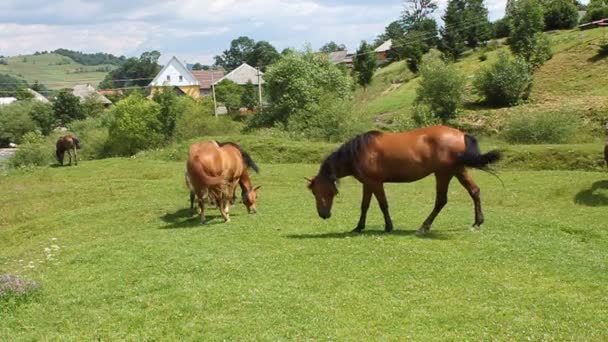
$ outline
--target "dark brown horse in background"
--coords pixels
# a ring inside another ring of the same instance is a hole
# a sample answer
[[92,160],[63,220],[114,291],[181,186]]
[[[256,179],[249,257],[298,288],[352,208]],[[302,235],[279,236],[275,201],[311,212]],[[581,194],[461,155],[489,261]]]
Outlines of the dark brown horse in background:
[[73,135],[66,135],[61,137],[57,140],[56,147],[56,157],[59,163],[63,166],[65,152],[67,152],[69,157],[71,167],[73,158],[75,165],[77,165],[77,150],[81,148],[79,140]]
[[386,133],[371,131],[360,135],[345,143],[325,159],[318,173],[313,179],[309,179],[309,187],[315,197],[317,210],[320,217],[326,219],[330,217],[333,200],[337,193],[337,180],[351,175],[363,184],[363,191],[359,221],[353,232],[361,232],[365,227],[367,213],[372,195],[377,199],[385,221],[385,232],[391,232],[393,228],[383,184],[387,182],[415,182],[433,173],[436,177],[436,198],[434,208],[418,230],[417,234],[424,234],[431,229],[433,221],[447,202],[447,194],[450,181],[454,176],[465,187],[473,200],[475,209],[475,221],[472,227],[479,229],[484,220],[480,199],[480,190],[467,172],[467,167],[487,170],[488,165],[499,160],[501,156],[498,151],[492,151],[481,155],[476,138],[456,129],[444,126],[434,126],[401,133]]
[[220,144],[214,141],[195,143],[191,146],[187,163],[186,182],[191,191],[191,207],[196,197],[201,217],[201,222],[205,223],[204,208],[204,195],[207,194],[217,205],[225,221],[230,223],[229,212],[229,206],[233,201],[237,182],[241,186],[243,201],[250,213],[256,213],[257,190],[261,187],[253,187],[247,169],[251,168],[258,173],[259,169],[249,154],[236,144],[228,142]]

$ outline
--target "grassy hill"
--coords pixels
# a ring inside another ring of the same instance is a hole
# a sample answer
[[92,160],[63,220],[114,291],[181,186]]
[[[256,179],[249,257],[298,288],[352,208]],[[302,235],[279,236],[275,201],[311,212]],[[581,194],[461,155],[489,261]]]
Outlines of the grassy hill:
[[76,84],[89,83],[95,86],[104,78],[108,71],[113,70],[116,66],[107,64],[90,66],[80,64],[67,57],[58,54],[50,53],[49,54],[31,55],[23,55],[4,58],[8,65],[0,64],[0,73],[8,74],[15,77],[26,80],[29,84],[37,80],[51,89],[59,89],[72,86]]
[[[605,78],[608,73],[608,58],[596,58],[597,44],[600,39],[608,36],[608,27],[586,31],[572,30],[549,33],[554,55],[534,76],[533,90],[529,103],[509,108],[485,108],[479,105],[477,96],[472,92],[471,83],[475,73],[481,68],[493,64],[499,51],[508,50],[503,41],[499,42],[499,46],[496,50],[482,49],[468,52],[456,65],[464,74],[468,82],[465,108],[462,111],[460,120],[465,121],[472,125],[500,125],[504,117],[518,113],[535,111],[563,110],[580,113],[584,116],[596,113],[608,107],[608,83]],[[404,60],[389,65],[378,70],[368,91],[358,90],[355,101],[360,111],[375,118],[379,124],[389,124],[395,115],[411,113],[419,80],[408,70]],[[488,59],[481,62],[479,58],[484,53]],[[496,127],[487,127],[490,131]]]

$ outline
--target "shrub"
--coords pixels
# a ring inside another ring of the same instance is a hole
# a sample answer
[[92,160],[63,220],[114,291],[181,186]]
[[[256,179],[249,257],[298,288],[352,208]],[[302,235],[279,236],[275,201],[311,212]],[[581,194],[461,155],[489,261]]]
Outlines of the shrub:
[[213,117],[213,102],[207,98],[194,101],[188,98],[180,98],[177,104],[180,114],[177,119],[174,137],[176,141],[180,141],[213,135],[237,134],[242,128],[242,124],[237,123],[227,116]]
[[35,121],[40,130],[44,135],[48,135],[57,123],[54,114],[53,109],[51,104],[34,101],[29,113],[30,117]]
[[424,56],[420,73],[421,77],[420,81],[420,85],[417,90],[416,104],[427,106],[434,116],[445,122],[456,115],[457,109],[462,105],[465,81],[461,73],[452,65],[447,64],[441,60],[437,54],[432,53]]
[[547,61],[551,59],[552,57],[551,45],[549,40],[543,33],[538,33],[536,39],[536,43],[533,48],[532,52],[530,56],[529,62],[533,70],[537,69],[541,66]]
[[289,52],[273,65],[269,69],[264,76],[266,93],[271,105],[270,110],[255,114],[248,124],[249,128],[274,126],[276,123],[286,125],[290,117],[300,110],[307,107],[311,104],[319,102],[322,96],[328,93],[334,93],[340,99],[350,98],[353,86],[352,78],[344,71],[331,63],[325,56],[319,55],[311,51],[307,51],[303,53]]
[[160,105],[159,115],[158,119],[161,124],[162,128],[162,132],[167,140],[168,140],[173,136],[175,127],[176,119],[178,114],[177,107],[177,94],[171,89],[165,89],[165,90],[158,92],[153,96],[153,100]]
[[80,103],[80,99],[72,94],[69,90],[64,89],[59,92],[56,97],[53,103],[53,110],[55,114],[55,118],[57,118],[61,124],[65,125],[70,122],[74,120],[84,119],[85,117],[82,107]]
[[95,118],[91,117],[84,120],[74,121],[69,124],[69,128],[79,139],[81,145],[81,149],[78,153],[80,158],[84,160],[98,159],[110,156],[109,137],[108,127],[104,123],[105,119],[101,117]]
[[243,90],[243,92],[241,96],[241,103],[243,107],[245,107],[250,110],[254,110],[258,105],[258,96],[256,93],[256,88],[251,81],[252,80],[248,80]]
[[104,104],[101,100],[97,94],[92,94],[84,99],[81,105],[82,112],[84,117],[94,117],[92,118],[100,117],[103,113],[105,108]]
[[353,107],[350,101],[341,99],[333,94],[327,94],[320,99],[319,103],[311,103],[305,108],[298,111],[291,116],[287,125],[287,129],[293,137],[317,140],[332,141],[342,141],[365,129],[365,121],[355,118],[353,112]]
[[558,144],[571,142],[576,132],[582,125],[580,117],[563,111],[558,112],[547,112],[532,114],[524,116],[515,116],[508,119],[502,134],[505,140],[511,143],[522,144],[540,144],[544,143],[553,144]]
[[55,154],[54,145],[46,141],[42,141],[44,142],[28,143],[22,144],[12,157],[8,161],[8,165],[13,168],[18,168],[36,166],[44,166],[53,163]]
[[488,57],[486,53],[482,53],[478,58],[480,62],[486,61],[488,58]]
[[510,33],[510,26],[508,18],[504,17],[505,18],[500,19],[493,23],[494,29],[495,38],[499,39],[500,38],[504,38],[509,37]]
[[215,86],[215,90],[217,101],[223,103],[230,112],[238,111],[242,107],[241,100],[244,90],[241,86],[231,80],[225,79],[219,83]]
[[34,120],[33,121],[29,114],[31,111],[34,103],[30,101],[19,101],[8,105],[0,106],[0,146],[5,146],[12,142],[13,143],[21,144],[21,139],[24,134],[35,130],[38,128]]
[[510,47],[514,54],[523,58],[527,61],[531,61],[533,55],[541,33],[544,27],[544,19],[541,4],[536,0],[520,0],[515,2],[510,19],[510,29],[511,35],[509,41]]
[[109,132],[109,142],[110,150],[113,155],[129,156],[148,148],[154,148],[160,146],[164,139],[162,132],[162,126],[158,119],[160,111],[160,107],[156,102],[146,100],[140,93],[133,93],[113,107],[111,111],[112,119]]
[[546,7],[544,13],[545,30],[570,29],[575,27],[578,21],[578,9],[572,0],[551,0]]
[[528,64],[521,59],[511,60],[507,54],[503,52],[498,54],[498,60],[490,67],[481,69],[475,76],[473,83],[476,92],[485,99],[486,103],[499,106],[512,106],[527,98],[529,93],[532,82],[532,78]]

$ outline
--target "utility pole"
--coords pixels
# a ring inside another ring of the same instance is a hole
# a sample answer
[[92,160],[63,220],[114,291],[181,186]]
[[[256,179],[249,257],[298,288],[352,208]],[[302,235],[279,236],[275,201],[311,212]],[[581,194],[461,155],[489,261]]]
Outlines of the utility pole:
[[211,74],[211,81],[212,93],[214,105],[214,114],[216,118],[218,117],[215,90],[214,71],[212,70],[210,70]]
[[262,103],[262,90],[261,77],[259,68],[256,67],[257,73],[258,92],[259,98],[259,113],[262,113],[263,104]]

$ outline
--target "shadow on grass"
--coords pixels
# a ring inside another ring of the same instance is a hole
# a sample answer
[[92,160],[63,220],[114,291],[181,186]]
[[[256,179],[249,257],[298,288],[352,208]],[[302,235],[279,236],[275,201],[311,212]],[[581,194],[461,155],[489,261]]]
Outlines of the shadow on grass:
[[[224,223],[222,216],[219,214],[215,214],[211,215],[207,214],[205,215],[206,219],[206,224],[201,224],[200,220],[200,216],[192,210],[188,208],[184,208],[177,211],[173,213],[168,213],[160,217],[160,219],[169,224],[158,229],[166,229],[189,228],[200,228],[212,225],[220,224]],[[232,214],[230,216],[236,216],[238,215]]]
[[604,59],[608,58],[608,54],[599,54],[599,53],[589,58],[588,59],[589,62],[594,63],[598,62]]
[[361,236],[411,236],[424,239],[449,240],[448,236],[440,231],[433,231],[429,232],[423,236],[416,235],[416,230],[394,230],[390,233],[385,233],[384,230],[367,230],[367,229],[360,233],[350,232],[351,231],[343,232],[334,232],[314,234],[295,234],[285,235],[286,238],[295,239],[332,239],[355,238]]
[[594,207],[603,206],[608,206],[608,195],[600,193],[596,193],[597,190],[604,189],[608,189],[608,180],[604,180],[602,181],[598,181],[592,184],[592,185],[589,189],[583,190],[576,194],[573,201],[577,204],[582,205]]

